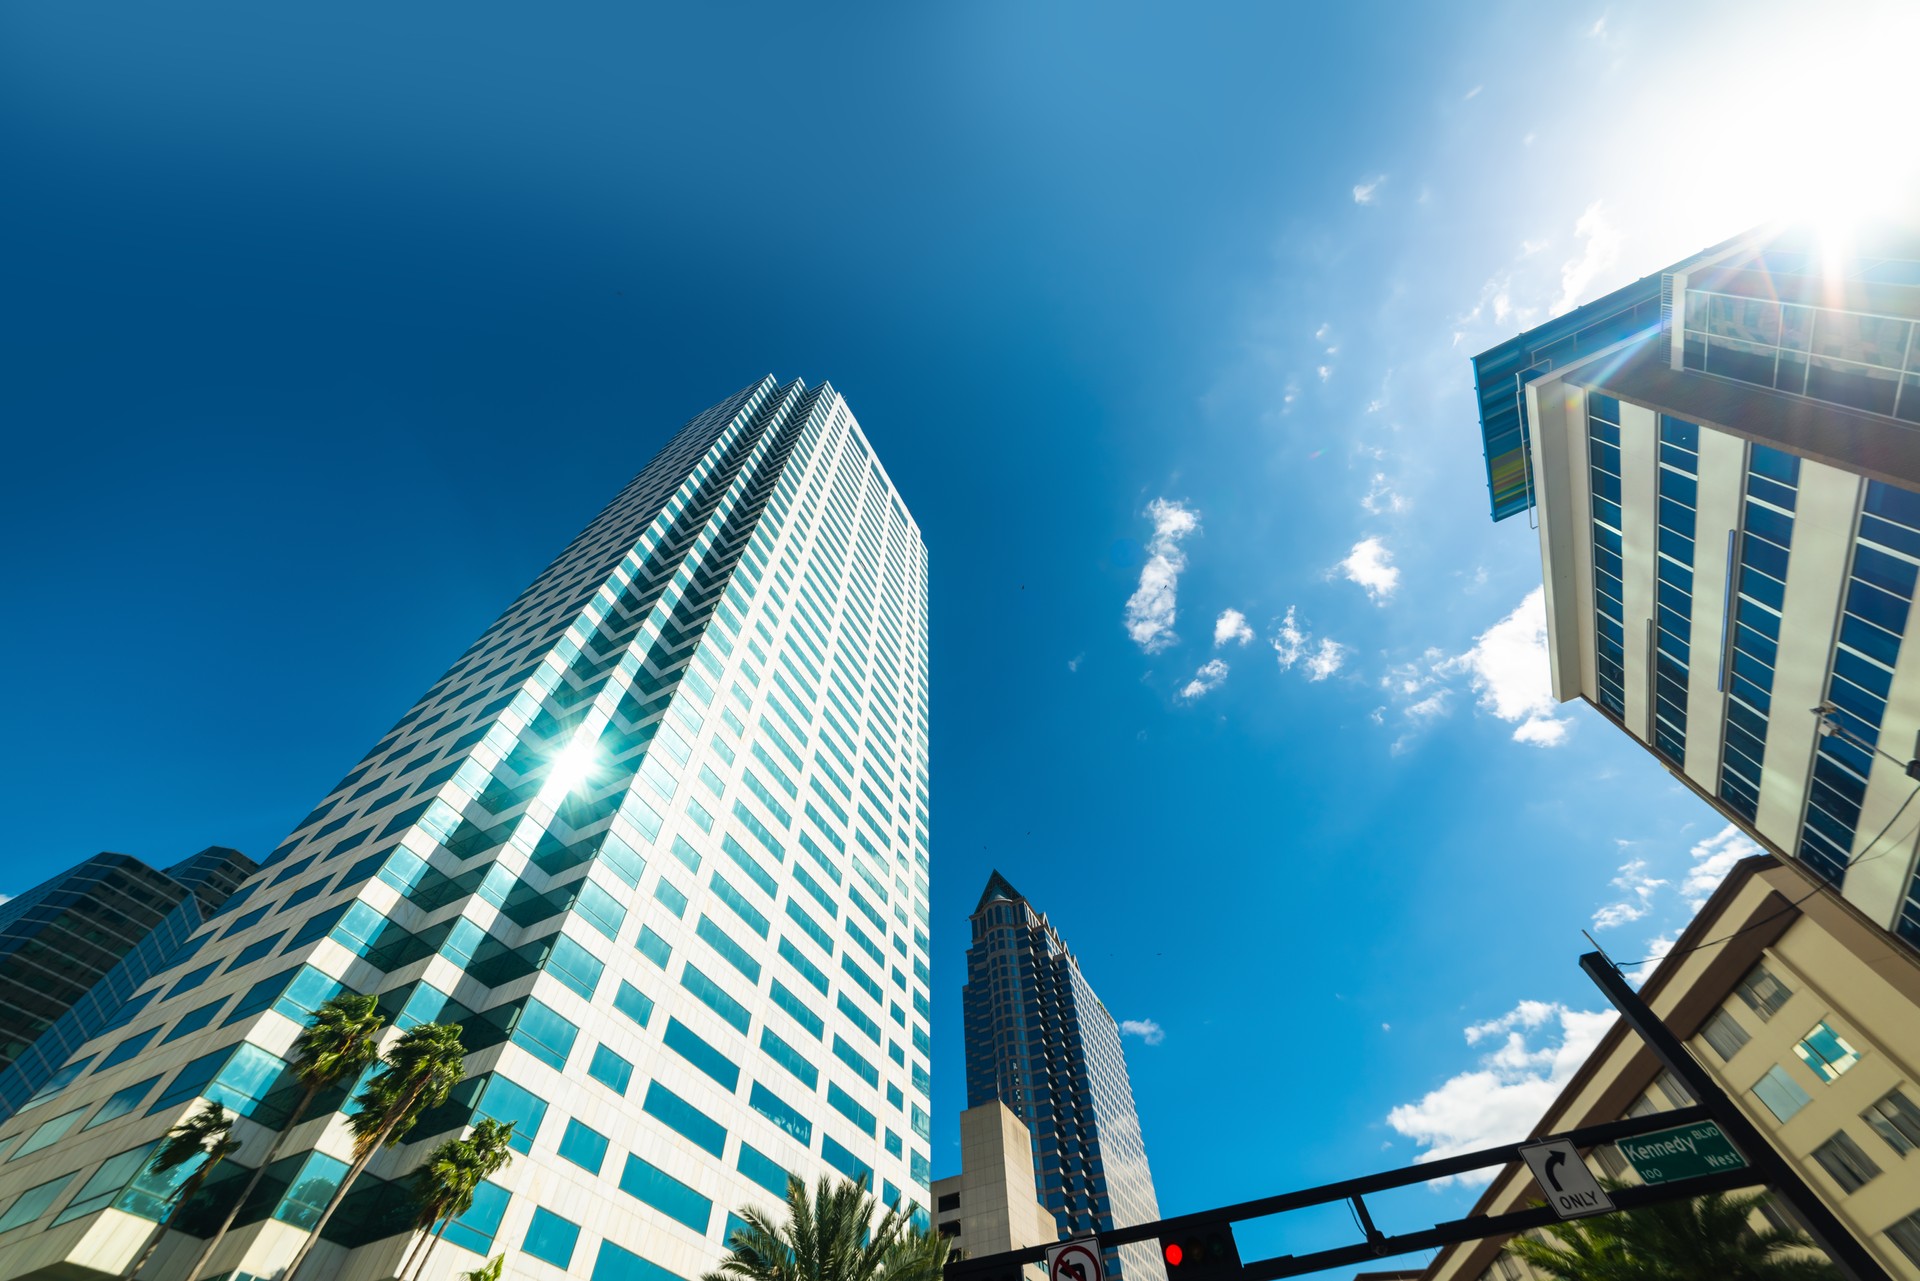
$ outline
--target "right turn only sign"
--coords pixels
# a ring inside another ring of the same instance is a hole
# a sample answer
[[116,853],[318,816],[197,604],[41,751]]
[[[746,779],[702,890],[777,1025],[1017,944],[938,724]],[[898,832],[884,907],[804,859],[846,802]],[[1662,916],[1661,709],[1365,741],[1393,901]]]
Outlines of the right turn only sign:
[[1520,1149],[1520,1154],[1547,1196],[1548,1203],[1558,1217],[1564,1220],[1612,1212],[1616,1207],[1587,1167],[1572,1143],[1565,1140],[1550,1140]]

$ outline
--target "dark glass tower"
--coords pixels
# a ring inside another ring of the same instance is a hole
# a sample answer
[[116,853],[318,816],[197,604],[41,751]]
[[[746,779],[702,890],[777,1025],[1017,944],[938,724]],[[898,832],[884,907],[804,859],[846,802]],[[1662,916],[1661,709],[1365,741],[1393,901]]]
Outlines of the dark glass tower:
[[106,1025],[135,987],[147,980],[198,925],[219,908],[258,866],[243,854],[224,847],[211,847],[161,872],[128,855],[103,851],[0,905],[0,1120],[53,1077],[75,1048]]
[[[1117,1024],[1082,974],[1078,962],[1050,923],[996,871],[973,913],[964,1002],[969,1109],[997,1098],[1023,1119],[1033,1132],[1037,1185],[1064,1238],[1156,1220],[1159,1213]],[[1152,1242],[1107,1251],[1107,1275],[1135,1281],[1164,1278],[1165,1273]]]

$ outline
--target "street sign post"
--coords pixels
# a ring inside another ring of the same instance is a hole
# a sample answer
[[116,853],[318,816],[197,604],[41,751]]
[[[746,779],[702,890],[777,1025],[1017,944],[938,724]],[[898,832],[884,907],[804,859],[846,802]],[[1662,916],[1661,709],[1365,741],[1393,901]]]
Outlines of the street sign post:
[[1103,1281],[1103,1270],[1098,1239],[1093,1236],[1063,1242],[1048,1248],[1046,1255],[1049,1281]]
[[1746,1167],[1748,1163],[1715,1123],[1704,1122],[1619,1140],[1615,1145],[1647,1184],[1657,1184]]
[[1547,1197],[1548,1205],[1561,1220],[1614,1212],[1614,1203],[1592,1174],[1571,1142],[1564,1140],[1550,1140],[1521,1148],[1519,1152]]

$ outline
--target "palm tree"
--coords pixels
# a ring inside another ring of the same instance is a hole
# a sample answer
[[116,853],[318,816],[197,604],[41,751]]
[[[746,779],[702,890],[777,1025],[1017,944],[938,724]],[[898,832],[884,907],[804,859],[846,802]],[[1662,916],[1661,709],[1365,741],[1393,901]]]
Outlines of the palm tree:
[[415,1281],[422,1277],[427,1260],[452,1221],[471,1208],[479,1184],[513,1160],[511,1144],[515,1123],[482,1120],[469,1137],[449,1139],[436,1147],[416,1173],[414,1193],[418,1209],[414,1222],[415,1232],[431,1232],[414,1268]]
[[481,1267],[461,1273],[461,1281],[501,1281],[504,1265],[505,1255],[503,1253],[494,1257]]
[[734,1231],[728,1243],[729,1252],[716,1271],[705,1274],[700,1281],[939,1281],[948,1252],[949,1240],[914,1224],[896,1203],[875,1222],[880,1203],[867,1192],[867,1179],[834,1181],[823,1175],[811,1197],[805,1182],[790,1174],[786,1198],[787,1222],[776,1225],[768,1214],[754,1206],[739,1210],[743,1226]]
[[123,1275],[129,1281],[136,1276],[154,1252],[179,1208],[192,1199],[215,1168],[241,1144],[230,1136],[233,1117],[218,1103],[206,1102],[202,1109],[171,1130],[147,1163],[146,1170],[152,1173],[169,1173],[199,1159],[199,1164],[164,1202],[165,1211],[148,1236],[141,1250]]
[[377,1151],[398,1143],[422,1113],[442,1103],[464,1076],[464,1052],[458,1024],[418,1025],[402,1034],[385,1053],[380,1068],[355,1097],[359,1110],[348,1119],[354,1135],[354,1159],[285,1273],[283,1281],[293,1281],[334,1212]]
[[386,1022],[376,1011],[377,997],[342,992],[320,1006],[296,1041],[292,1070],[304,1091],[266,1154],[230,1206],[228,1212],[185,1275],[191,1281],[198,1277],[231,1227],[240,1208],[249,1198],[318,1094],[355,1079],[378,1058],[377,1039]]
[[[1689,1201],[1672,1201],[1635,1210],[1548,1225],[1551,1242],[1519,1236],[1508,1244],[1509,1252],[1539,1272],[1562,1281],[1839,1281],[1840,1272],[1823,1257],[1802,1253],[1815,1250],[1812,1241],[1797,1230],[1768,1227],[1756,1230],[1752,1222],[1766,1193],[1706,1195]],[[1610,1191],[1626,1186],[1607,1180]]]

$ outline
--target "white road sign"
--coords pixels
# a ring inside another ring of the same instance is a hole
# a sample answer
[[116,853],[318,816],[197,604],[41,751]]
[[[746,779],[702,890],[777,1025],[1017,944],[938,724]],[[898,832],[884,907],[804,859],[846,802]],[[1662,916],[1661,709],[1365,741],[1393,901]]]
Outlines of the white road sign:
[[1049,1281],[1104,1281],[1098,1238],[1088,1237],[1060,1243],[1048,1249],[1047,1258]]
[[1519,1149],[1520,1153],[1547,1197],[1548,1204],[1562,1220],[1612,1212],[1616,1207],[1592,1174],[1572,1143],[1564,1140],[1550,1140]]

